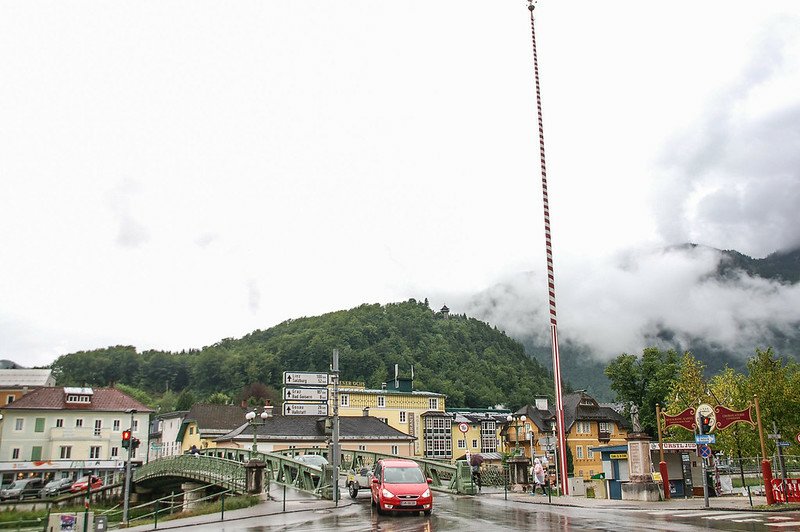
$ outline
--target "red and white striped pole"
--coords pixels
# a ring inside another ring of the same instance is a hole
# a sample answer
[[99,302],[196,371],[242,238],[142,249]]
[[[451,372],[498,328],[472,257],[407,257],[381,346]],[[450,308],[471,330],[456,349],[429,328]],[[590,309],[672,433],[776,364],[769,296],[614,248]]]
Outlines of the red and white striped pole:
[[542,184],[545,237],[548,283],[551,340],[552,350],[556,416],[558,444],[560,482],[564,494],[569,494],[567,463],[564,411],[561,382],[560,353],[559,355],[555,295],[555,283],[548,192],[546,173],[544,136],[540,85],[534,23],[534,3],[530,0],[528,8],[530,12],[534,67],[540,149],[540,160]]

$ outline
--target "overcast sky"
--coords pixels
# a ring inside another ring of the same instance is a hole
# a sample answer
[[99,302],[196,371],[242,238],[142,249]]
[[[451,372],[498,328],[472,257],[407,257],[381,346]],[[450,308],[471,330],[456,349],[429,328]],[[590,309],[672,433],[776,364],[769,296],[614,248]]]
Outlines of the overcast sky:
[[[169,350],[197,348],[295,318],[371,303],[430,297],[432,306],[468,312],[467,298],[523,272],[532,272],[489,318],[547,311],[541,196],[529,14],[524,1],[393,2],[161,1],[123,2],[32,0],[0,3],[0,356],[25,365],[48,364],[61,354],[119,344]],[[561,335],[598,343],[605,352],[642,349],[648,323],[658,319],[732,342],[741,342],[741,325],[800,321],[799,289],[744,280],[729,286],[710,286],[701,279],[716,263],[711,254],[662,254],[662,246],[691,242],[759,257],[800,246],[800,5],[796,0],[675,2],[541,0],[536,12]],[[538,319],[514,327],[539,329]]]

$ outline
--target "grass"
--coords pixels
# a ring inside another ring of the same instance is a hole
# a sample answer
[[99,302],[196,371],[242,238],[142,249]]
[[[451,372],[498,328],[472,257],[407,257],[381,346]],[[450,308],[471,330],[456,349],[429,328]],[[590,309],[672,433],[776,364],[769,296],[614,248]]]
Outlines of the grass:
[[[44,527],[44,522],[48,517],[48,510],[39,511],[6,511],[0,512],[0,529],[7,529],[19,527],[32,528],[40,524]],[[183,511],[170,514],[165,511],[158,516],[158,522],[222,512],[222,500],[217,500],[199,504],[190,511]],[[226,512],[249,507],[261,503],[259,496],[226,496],[224,502],[224,508]],[[54,508],[51,513],[71,513],[76,514],[83,513],[86,509],[81,505]],[[91,510],[97,515],[107,510],[119,509],[119,505],[111,506],[107,505],[93,504]],[[152,509],[141,508],[130,511],[130,517],[133,522],[137,515],[145,515],[152,512]],[[109,522],[121,522],[121,511],[113,511],[108,514]],[[135,520],[135,525],[154,523],[152,518]]]

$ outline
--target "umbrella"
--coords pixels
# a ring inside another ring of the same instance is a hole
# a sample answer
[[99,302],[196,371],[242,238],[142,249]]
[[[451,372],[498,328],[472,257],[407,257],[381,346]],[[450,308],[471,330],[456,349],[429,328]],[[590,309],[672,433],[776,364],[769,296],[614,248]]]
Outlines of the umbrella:
[[471,456],[470,465],[475,466],[479,466],[483,463],[484,459],[482,455],[476,453]]

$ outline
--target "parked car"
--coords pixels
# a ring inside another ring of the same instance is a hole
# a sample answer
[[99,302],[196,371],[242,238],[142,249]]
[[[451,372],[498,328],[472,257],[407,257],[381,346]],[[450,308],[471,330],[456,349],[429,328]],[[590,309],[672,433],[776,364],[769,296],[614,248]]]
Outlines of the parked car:
[[430,515],[433,508],[433,496],[429,486],[432,481],[430,478],[425,478],[418,464],[410,460],[398,459],[382,459],[377,462],[371,481],[371,501],[380,515],[390,511],[408,511],[417,512],[422,511],[426,515]]
[[69,491],[73,483],[73,480],[69,478],[63,478],[51,480],[41,489],[39,494],[40,498],[55,496]]
[[324,457],[320,455],[306,454],[308,455],[300,455],[295,457],[295,460],[310,465],[321,468],[326,465],[328,465],[328,460]]
[[91,477],[91,490],[96,490],[103,486],[103,481],[99,477],[93,476],[85,476],[81,477],[71,485],[70,492],[77,493],[82,491],[86,491],[89,484],[89,480]]
[[371,472],[369,468],[365,467],[362,467],[350,470],[347,475],[346,486],[352,499],[356,499],[359,491],[362,488],[368,488],[370,485],[370,478]]
[[43,486],[43,479],[39,477],[30,477],[16,480],[6,488],[0,491],[0,500],[5,500],[16,499],[21,500],[27,497],[38,497],[39,493]]

